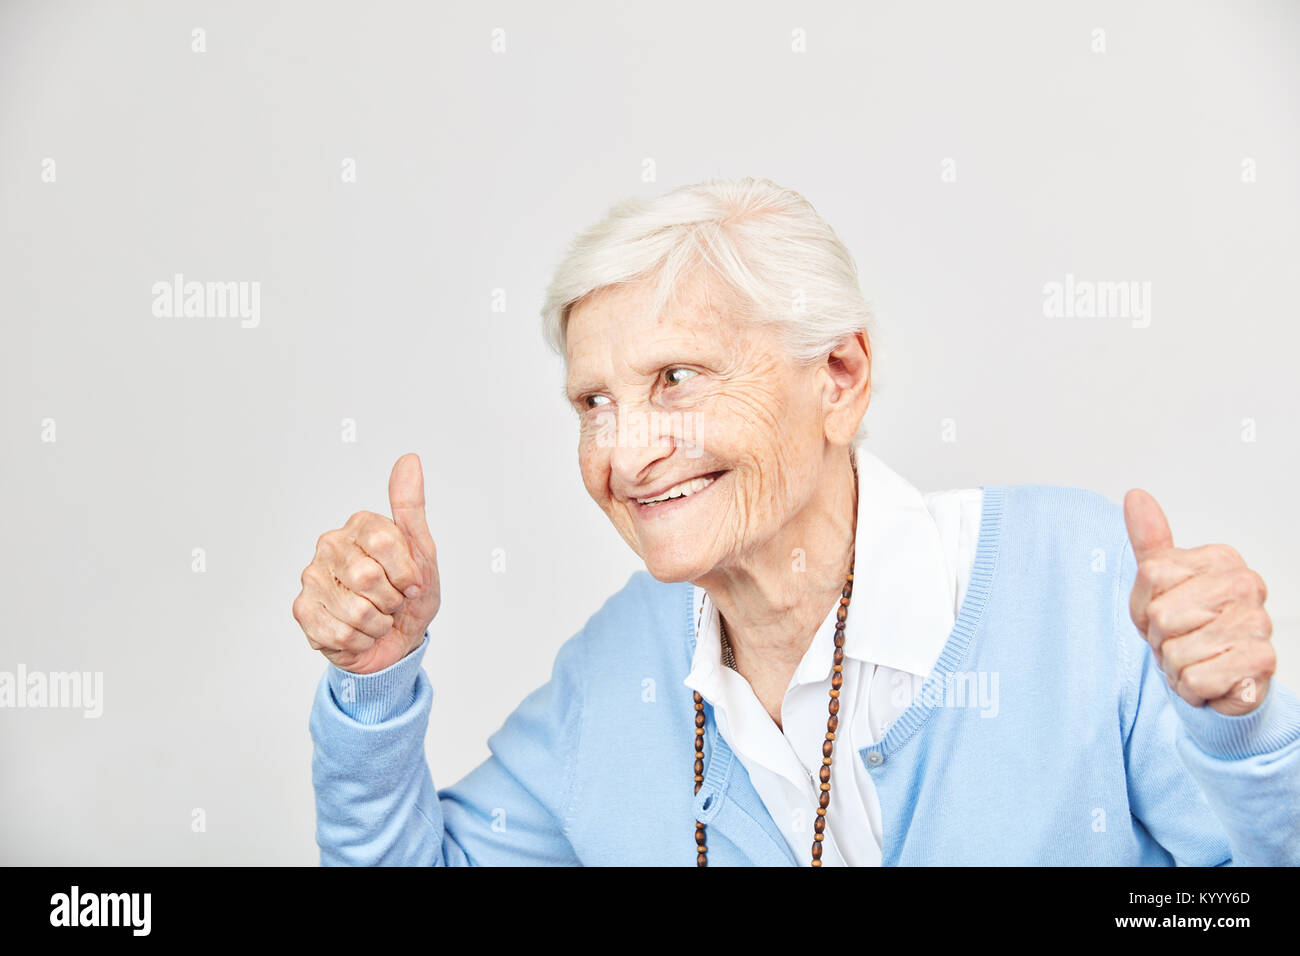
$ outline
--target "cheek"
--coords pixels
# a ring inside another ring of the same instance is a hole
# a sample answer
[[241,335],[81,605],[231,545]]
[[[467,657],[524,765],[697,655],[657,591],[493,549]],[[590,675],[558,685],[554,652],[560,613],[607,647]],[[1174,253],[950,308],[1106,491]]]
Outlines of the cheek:
[[763,524],[774,515],[787,514],[808,498],[816,479],[820,446],[805,423],[796,418],[794,412],[788,409],[785,415],[778,414],[763,422],[751,437],[751,444],[743,451],[746,477],[742,490],[750,520]]
[[776,400],[780,405],[781,411],[789,419],[804,423],[817,416],[820,405],[817,376],[809,371],[800,370],[788,376],[782,380]]

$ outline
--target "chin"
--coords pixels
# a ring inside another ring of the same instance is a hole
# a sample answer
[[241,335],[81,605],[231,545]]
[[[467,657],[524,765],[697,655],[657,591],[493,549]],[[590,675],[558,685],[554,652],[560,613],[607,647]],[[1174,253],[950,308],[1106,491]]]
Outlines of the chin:
[[678,583],[695,580],[703,576],[709,570],[701,555],[693,554],[651,552],[642,555],[647,570],[654,578],[662,583]]

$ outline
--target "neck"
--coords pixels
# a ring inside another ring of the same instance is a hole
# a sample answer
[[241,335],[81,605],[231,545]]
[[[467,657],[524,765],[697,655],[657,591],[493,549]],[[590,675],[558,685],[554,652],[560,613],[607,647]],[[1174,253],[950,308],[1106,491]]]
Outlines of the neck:
[[838,600],[851,565],[856,528],[857,483],[849,447],[834,448],[826,462],[825,478],[810,501],[770,539],[732,564],[715,570],[694,583],[705,589],[725,620],[726,634],[735,656],[737,668],[758,691],[762,684],[770,697],[783,691],[824,620]]

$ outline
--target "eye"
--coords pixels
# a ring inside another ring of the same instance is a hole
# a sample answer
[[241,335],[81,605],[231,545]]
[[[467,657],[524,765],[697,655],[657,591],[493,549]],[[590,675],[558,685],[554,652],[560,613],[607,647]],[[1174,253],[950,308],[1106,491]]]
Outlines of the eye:
[[694,370],[682,367],[674,367],[666,370],[664,376],[666,383],[670,386],[679,384],[690,377],[699,374]]
[[586,396],[582,399],[582,403],[587,409],[599,407],[603,404],[607,404],[611,401],[607,396],[596,394]]

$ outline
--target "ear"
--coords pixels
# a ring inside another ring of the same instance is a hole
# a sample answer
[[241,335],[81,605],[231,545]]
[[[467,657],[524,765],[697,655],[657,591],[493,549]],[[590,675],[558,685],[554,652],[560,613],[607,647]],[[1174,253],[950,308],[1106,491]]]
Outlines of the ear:
[[824,404],[826,437],[832,444],[847,445],[851,442],[869,405],[871,394],[871,352],[869,340],[865,332],[858,331],[845,339],[825,358],[824,370],[827,374],[827,387],[824,394]]

